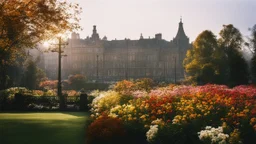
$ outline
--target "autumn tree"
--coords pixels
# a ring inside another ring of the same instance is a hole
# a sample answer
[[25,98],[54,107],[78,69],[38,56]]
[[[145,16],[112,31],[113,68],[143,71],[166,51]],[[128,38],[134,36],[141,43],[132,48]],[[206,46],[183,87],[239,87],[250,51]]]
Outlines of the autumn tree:
[[219,34],[220,36],[219,41],[219,45],[221,49],[223,49],[227,58],[227,68],[226,68],[228,72],[228,83],[231,87],[232,86],[243,84],[247,84],[248,82],[248,74],[249,76],[248,70],[248,66],[245,59],[244,58],[241,51],[244,41],[240,32],[240,31],[231,24],[227,25],[223,25],[223,29],[221,30]]
[[56,34],[61,33],[75,29],[79,28],[78,20],[79,22],[78,14],[82,11],[77,4],[73,4],[58,0],[1,0],[0,3],[0,68],[0,89],[6,89],[7,73],[7,68],[13,64],[17,57],[25,55],[25,48],[33,48],[37,43],[47,39],[55,36]]
[[221,60],[220,61],[221,56],[221,52],[218,48],[217,40],[215,35],[210,31],[206,30],[201,33],[198,36],[193,44],[191,49],[188,50],[186,57],[184,60],[184,64],[185,70],[187,74],[186,79],[197,84],[214,83],[216,83],[219,78],[220,74],[220,65],[218,64]]
[[78,90],[83,88],[86,81],[86,77],[80,74],[74,74],[76,75],[72,75],[68,77],[68,81],[70,85],[71,88]]
[[52,90],[57,88],[57,85],[58,81],[56,80],[43,80],[45,81],[41,81],[39,85],[39,88],[48,90]]

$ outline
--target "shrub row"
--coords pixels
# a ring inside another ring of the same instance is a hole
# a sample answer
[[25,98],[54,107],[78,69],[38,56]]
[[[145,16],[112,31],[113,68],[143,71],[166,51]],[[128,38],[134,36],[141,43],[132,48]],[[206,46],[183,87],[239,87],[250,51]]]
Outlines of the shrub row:
[[[4,96],[0,96],[0,111],[15,110],[53,110],[58,109],[59,103],[59,98],[56,96],[34,96],[17,93],[13,96],[9,97]],[[67,97],[66,98],[66,103],[73,106],[73,109],[78,109],[80,105],[80,97],[78,96],[69,96]],[[86,105],[88,104],[84,104],[82,105]]]

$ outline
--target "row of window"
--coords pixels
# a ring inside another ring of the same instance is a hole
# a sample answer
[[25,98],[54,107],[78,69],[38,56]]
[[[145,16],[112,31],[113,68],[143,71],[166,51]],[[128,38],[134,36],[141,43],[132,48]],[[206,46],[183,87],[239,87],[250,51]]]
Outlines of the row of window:
[[82,55],[80,56],[71,56],[67,57],[67,60],[70,61],[102,61],[128,61],[155,61],[159,60],[168,61],[174,61],[175,56],[160,56],[159,58],[155,55],[142,56],[136,55],[128,55],[130,56],[122,55],[119,56],[115,55],[110,55],[103,57],[102,55],[98,55],[98,58],[97,55]]
[[[126,71],[127,70],[121,69],[117,70],[113,69],[107,69],[109,70],[102,71],[98,71],[98,76],[123,76],[127,75],[132,76],[167,76],[174,75],[175,71],[174,69],[167,70],[155,69],[139,69],[135,70],[135,69],[132,70],[130,69]],[[87,71],[83,71],[84,74],[88,76],[96,76],[97,74],[96,70],[89,70]],[[176,70],[176,74],[178,75],[180,71],[181,70]]]
[[114,68],[118,69],[118,68],[122,69],[127,68],[160,68],[165,69],[174,68],[175,66],[174,62],[154,62],[150,63],[140,62],[128,62],[130,63],[122,62],[117,62],[115,63],[111,62],[107,62],[101,63],[103,62],[98,62],[98,65],[96,62],[90,63],[86,63],[81,62],[77,63],[73,63],[65,66],[68,66],[66,67],[73,66],[73,68],[83,68],[96,69],[97,67],[101,69],[102,68]]

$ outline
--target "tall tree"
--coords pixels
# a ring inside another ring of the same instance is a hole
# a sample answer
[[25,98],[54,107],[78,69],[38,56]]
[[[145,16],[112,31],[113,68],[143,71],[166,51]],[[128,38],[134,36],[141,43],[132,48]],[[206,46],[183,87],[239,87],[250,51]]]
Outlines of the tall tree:
[[210,31],[206,30],[201,33],[198,36],[193,44],[193,47],[189,50],[188,51],[186,57],[184,61],[184,65],[187,76],[186,78],[191,81],[197,83],[195,84],[215,83],[217,82],[219,75],[220,68],[218,64],[218,55],[220,55],[218,50],[218,46],[216,36]]
[[31,60],[29,60],[28,63],[28,65],[26,69],[24,77],[25,77],[24,86],[28,88],[29,89],[36,89],[36,83],[37,79],[36,81],[37,75],[37,68],[35,63]]
[[15,60],[17,56],[24,55],[24,49],[34,47],[36,43],[54,36],[59,33],[70,30],[79,28],[79,20],[78,15],[81,11],[78,5],[69,3],[59,0],[2,0],[0,3],[0,61],[0,89],[6,88],[6,81],[7,75],[6,71],[8,66],[12,65]]
[[38,89],[41,81],[44,81],[42,80],[46,79],[46,75],[44,71],[37,66],[35,62],[31,59],[30,59],[26,62],[26,66],[22,82],[23,82],[23,86],[29,89]]
[[250,69],[252,77],[253,83],[256,83],[256,25],[253,26],[253,27],[249,29],[251,32],[251,34],[249,38],[249,43],[246,43],[247,46],[252,53],[252,58],[250,64]]
[[219,40],[219,44],[220,48],[224,50],[225,54],[226,54],[227,60],[228,66],[227,64],[228,78],[228,83],[231,87],[232,86],[243,84],[247,84],[248,82],[248,66],[242,54],[241,49],[244,42],[242,35],[238,29],[236,28],[231,24],[227,25],[223,25],[223,29],[221,30],[219,34],[220,36]]

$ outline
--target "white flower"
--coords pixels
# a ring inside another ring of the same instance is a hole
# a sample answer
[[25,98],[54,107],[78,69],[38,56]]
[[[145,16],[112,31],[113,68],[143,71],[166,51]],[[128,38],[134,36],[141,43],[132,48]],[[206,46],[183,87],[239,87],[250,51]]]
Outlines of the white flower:
[[207,127],[204,129],[209,130],[213,127],[209,126],[205,126]]
[[158,118],[150,123],[153,125],[163,125],[164,123],[162,119],[160,118],[161,119]]
[[212,144],[224,144],[228,143],[226,142],[229,136],[229,135],[223,133],[223,129],[222,127],[214,128],[210,126],[206,126],[205,130],[201,130],[199,133],[198,131],[199,139],[203,141],[207,139],[210,139]]
[[150,128],[146,134],[147,140],[148,142],[152,142],[156,135],[158,131],[158,125],[151,125]]

